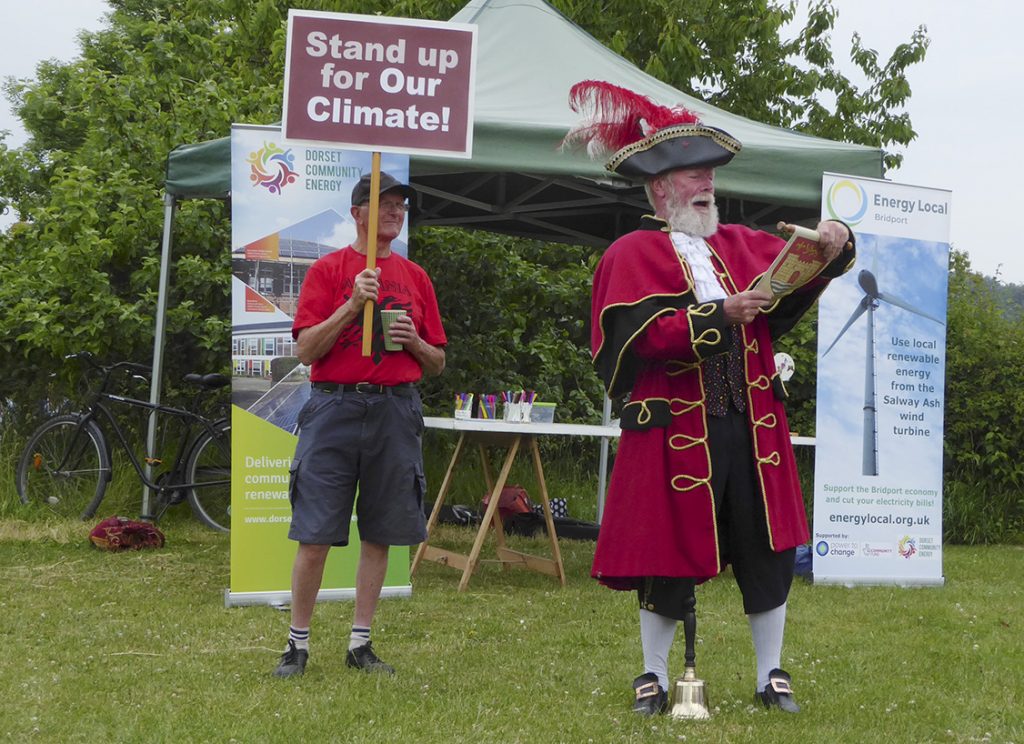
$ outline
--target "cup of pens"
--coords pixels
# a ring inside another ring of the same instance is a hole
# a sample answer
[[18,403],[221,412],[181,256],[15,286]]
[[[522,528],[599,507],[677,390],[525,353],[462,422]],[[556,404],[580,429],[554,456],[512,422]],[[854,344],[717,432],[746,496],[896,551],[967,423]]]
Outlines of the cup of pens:
[[497,413],[497,395],[491,394],[478,394],[477,418],[485,420],[495,420]]
[[505,421],[510,422],[529,422],[530,418],[533,401],[537,395],[532,391],[505,391],[501,394],[504,405],[504,411],[503,416]]
[[470,393],[457,393],[455,397],[454,414],[454,419],[468,419],[472,418],[474,394]]

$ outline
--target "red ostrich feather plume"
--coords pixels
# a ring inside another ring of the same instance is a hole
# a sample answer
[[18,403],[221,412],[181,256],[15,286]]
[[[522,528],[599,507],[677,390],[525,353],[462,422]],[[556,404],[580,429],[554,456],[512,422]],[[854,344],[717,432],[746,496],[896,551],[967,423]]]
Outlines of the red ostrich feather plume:
[[577,113],[583,113],[586,119],[569,131],[562,142],[562,148],[570,150],[586,149],[591,158],[604,158],[660,129],[675,125],[701,123],[696,114],[682,107],[669,107],[657,104],[647,97],[613,84],[601,81],[588,80],[577,83],[570,89],[569,98],[570,107]]

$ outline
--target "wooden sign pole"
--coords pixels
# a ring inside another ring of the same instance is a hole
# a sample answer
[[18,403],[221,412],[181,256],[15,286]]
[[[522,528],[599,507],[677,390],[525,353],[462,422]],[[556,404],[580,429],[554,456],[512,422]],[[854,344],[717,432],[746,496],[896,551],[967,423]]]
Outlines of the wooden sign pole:
[[[372,271],[376,268],[377,237],[378,233],[379,200],[381,153],[375,150],[372,154],[372,165],[370,187],[370,195],[367,237],[367,260],[366,267]],[[371,356],[372,346],[373,316],[374,306],[373,300],[367,300],[364,305],[363,315],[362,350],[362,356],[367,357]]]

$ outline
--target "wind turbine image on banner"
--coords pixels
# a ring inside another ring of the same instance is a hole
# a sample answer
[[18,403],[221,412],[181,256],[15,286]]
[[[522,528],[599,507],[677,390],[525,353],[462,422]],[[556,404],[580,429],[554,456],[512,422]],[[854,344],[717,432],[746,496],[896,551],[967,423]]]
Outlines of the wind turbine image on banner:
[[865,269],[859,272],[858,282],[865,294],[835,339],[822,356],[826,356],[844,334],[857,320],[861,315],[867,312],[867,325],[865,351],[865,363],[863,443],[862,475],[878,476],[877,454],[876,401],[874,351],[874,312],[881,302],[904,309],[914,314],[944,325],[944,321],[926,313],[894,295],[880,291],[874,274]]

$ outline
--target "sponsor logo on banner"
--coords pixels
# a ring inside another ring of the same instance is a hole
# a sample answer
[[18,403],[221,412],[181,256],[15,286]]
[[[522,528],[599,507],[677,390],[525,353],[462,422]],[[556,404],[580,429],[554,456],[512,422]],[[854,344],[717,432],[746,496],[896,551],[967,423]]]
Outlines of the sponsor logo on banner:
[[868,197],[864,188],[859,184],[847,179],[837,181],[827,192],[826,199],[826,208],[831,218],[841,221],[852,227],[858,225],[865,217],[868,207]]
[[917,551],[916,544],[916,540],[908,536],[904,536],[898,543],[898,552],[903,558],[910,559]]
[[284,188],[298,180],[298,173],[295,169],[294,156],[291,149],[284,149],[275,143],[271,142],[265,142],[262,148],[250,154],[246,161],[250,166],[250,179],[254,188],[259,187],[264,188],[272,194],[280,194]]
[[867,557],[878,557],[888,555],[892,555],[895,551],[891,546],[881,547],[874,546],[869,543],[865,543],[862,548],[863,555]]
[[815,549],[818,555],[822,557],[829,555],[839,557],[851,557],[855,555],[860,546],[859,542],[845,541],[829,542],[822,540],[816,544]]

